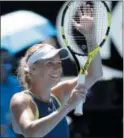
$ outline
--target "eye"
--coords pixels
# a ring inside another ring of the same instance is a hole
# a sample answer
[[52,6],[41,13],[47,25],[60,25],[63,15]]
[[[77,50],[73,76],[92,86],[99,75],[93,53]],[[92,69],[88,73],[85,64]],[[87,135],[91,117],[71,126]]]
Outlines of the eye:
[[56,63],[59,65],[61,65],[61,62]]
[[54,64],[51,62],[47,62],[47,66],[52,66]]
[[57,64],[56,64],[59,69],[61,66],[61,62],[57,62]]

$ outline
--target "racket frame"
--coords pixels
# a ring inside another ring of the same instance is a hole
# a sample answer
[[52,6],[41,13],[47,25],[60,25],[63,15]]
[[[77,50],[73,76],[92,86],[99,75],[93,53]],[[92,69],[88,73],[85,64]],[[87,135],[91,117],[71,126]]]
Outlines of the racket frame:
[[[77,84],[81,84],[80,83],[84,84],[85,82],[85,74],[88,69],[89,66],[92,61],[98,52],[99,52],[100,48],[101,47],[103,46],[108,37],[109,31],[110,33],[111,19],[111,13],[109,9],[109,8],[105,2],[106,1],[101,1],[104,6],[105,6],[107,13],[107,21],[108,19],[107,29],[105,33],[105,37],[104,35],[103,39],[99,45],[92,51],[88,53],[88,58],[83,68],[81,69],[79,62],[76,56],[76,55],[81,56],[87,56],[87,54],[81,54],[73,51],[69,45],[68,44],[68,40],[66,38],[64,28],[64,16],[66,13],[66,12],[73,1],[69,1],[68,3],[67,1],[67,4],[62,13],[61,24],[61,33],[63,41],[66,47],[67,47],[70,52],[76,63],[78,72],[79,72]],[[82,106],[84,102],[83,100],[76,109],[75,112],[76,115],[81,115],[83,114],[82,110]]]

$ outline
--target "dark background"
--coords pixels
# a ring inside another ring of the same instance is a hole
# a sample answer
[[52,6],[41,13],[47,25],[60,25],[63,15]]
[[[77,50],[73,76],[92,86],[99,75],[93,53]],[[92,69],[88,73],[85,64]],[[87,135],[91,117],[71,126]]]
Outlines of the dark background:
[[[105,81],[101,81],[97,83],[92,87],[90,96],[87,97],[87,100],[84,106],[84,116],[79,117],[75,117],[72,111],[69,115],[72,119],[73,121],[71,125],[70,124],[70,129],[72,138],[90,138],[88,137],[97,138],[95,137],[102,138],[109,138],[107,137],[116,138],[123,138],[122,134],[123,132],[122,128],[123,124],[122,120],[123,114],[123,91],[122,89],[123,87],[121,78],[113,78],[113,79]],[[18,1],[1,2],[1,15],[3,15],[10,12],[18,10],[30,10],[35,12],[47,18],[51,21],[54,26],[56,22],[56,17],[60,8],[64,2],[65,1],[26,1],[28,2]],[[102,60],[103,64],[109,67],[122,71],[122,60],[123,60],[118,53],[115,46],[111,38],[111,56],[110,58],[106,60]],[[69,61],[65,61],[67,62],[62,66],[64,66],[64,70],[65,76],[71,75],[75,75],[76,74],[74,66],[74,64]],[[112,1],[112,11],[113,11],[118,2],[114,1],[113,3]],[[19,59],[24,53],[24,51],[16,55]],[[71,68],[71,72],[70,74],[70,69],[68,68]]]
[[21,1],[9,1],[7,2],[1,2],[1,15],[14,11],[19,10],[30,10],[35,12],[49,19],[53,24],[54,25],[55,25],[56,19],[57,14],[60,8],[64,2],[65,1],[29,1],[25,2]]

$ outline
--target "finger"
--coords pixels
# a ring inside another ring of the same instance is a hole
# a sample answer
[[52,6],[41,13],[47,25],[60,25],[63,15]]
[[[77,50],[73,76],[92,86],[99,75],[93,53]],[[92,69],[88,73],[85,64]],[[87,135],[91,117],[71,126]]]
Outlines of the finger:
[[74,93],[78,93],[85,94],[86,96],[87,92],[87,89],[76,89]]
[[80,96],[85,102],[86,96],[86,95],[81,93],[79,93],[78,96]]
[[76,89],[77,88],[87,89],[86,85],[84,83],[80,83],[76,85]]
[[87,4],[86,7],[87,12],[87,16],[90,16],[91,18],[91,9],[89,4]]
[[80,26],[79,22],[78,24],[73,18],[72,20],[72,24],[78,31],[80,27]]
[[77,91],[77,92],[72,93],[78,97],[81,97],[79,96],[83,97],[86,95],[81,92]]
[[82,92],[86,95],[88,91],[86,90],[88,89],[86,89]]
[[91,10],[91,17],[93,17],[93,8],[89,9]]
[[83,15],[80,8],[79,10],[78,8],[78,14],[80,21]]
[[77,87],[79,89],[86,89],[86,86],[83,84],[78,84]]
[[80,93],[86,95],[87,94],[87,90],[85,89],[80,89],[75,92]]
[[86,95],[87,94],[87,90],[85,89],[82,90],[81,89],[79,93],[85,94]]
[[83,6],[83,12],[84,16],[87,16],[87,10],[86,3],[84,3]]

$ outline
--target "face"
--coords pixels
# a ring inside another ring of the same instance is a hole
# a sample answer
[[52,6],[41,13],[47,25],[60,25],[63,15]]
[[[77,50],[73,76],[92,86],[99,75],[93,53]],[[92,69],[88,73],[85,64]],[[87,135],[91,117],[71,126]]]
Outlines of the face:
[[55,85],[60,79],[62,71],[61,62],[59,55],[56,55],[56,56],[50,59],[44,60],[45,61],[40,61],[36,64],[34,72],[33,80],[35,81],[35,80],[41,84],[43,84],[47,86],[47,87],[51,87]]

